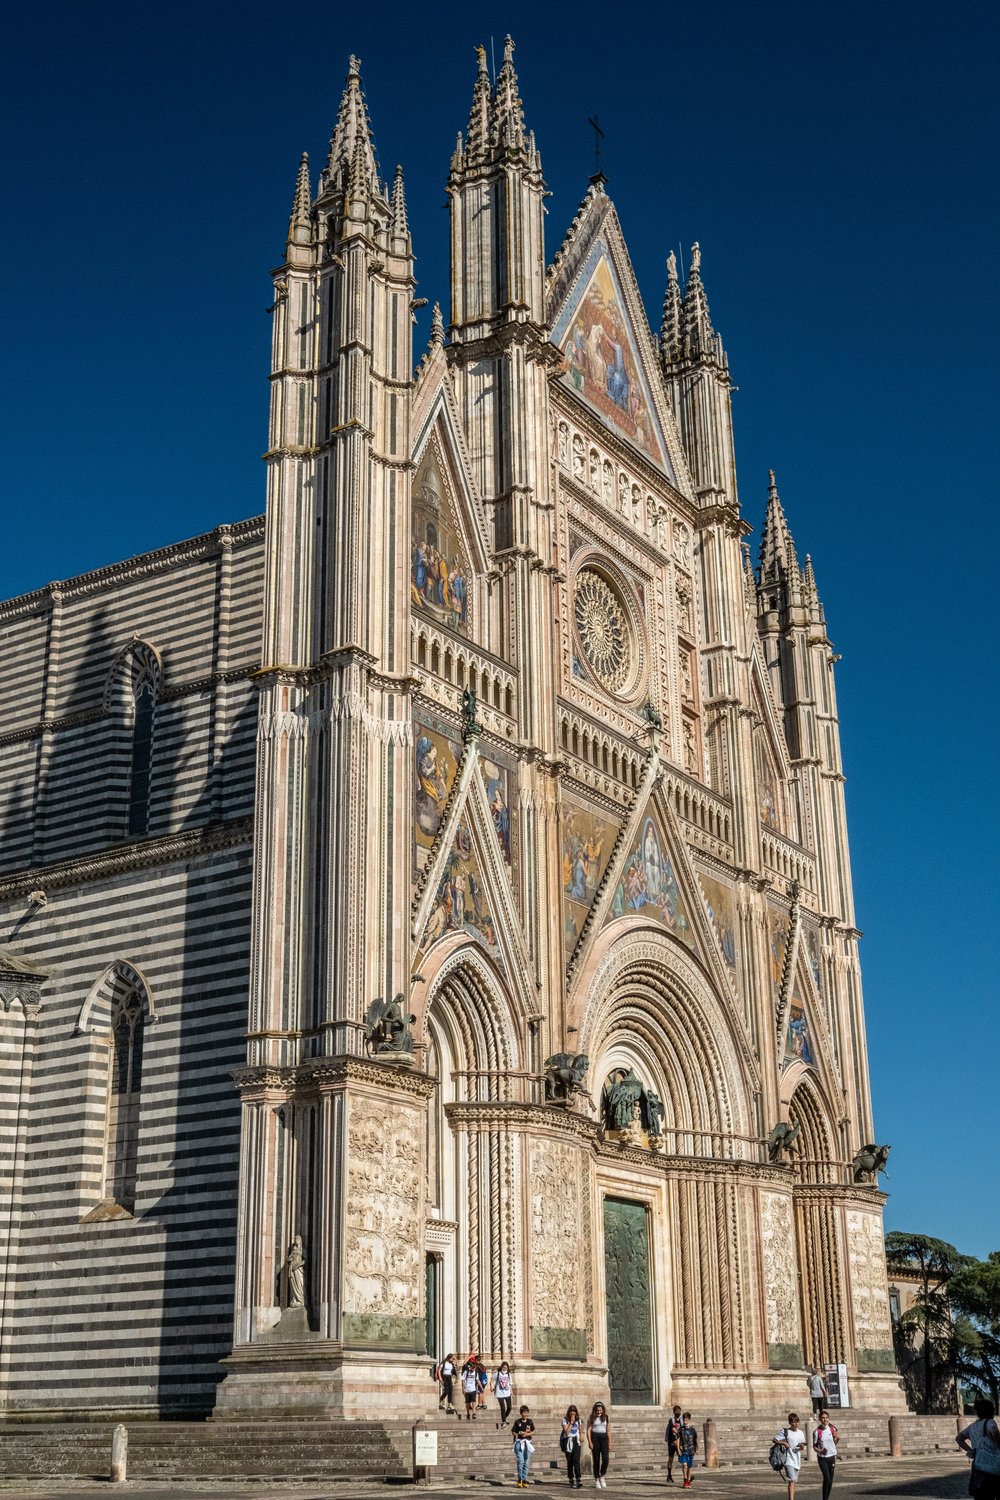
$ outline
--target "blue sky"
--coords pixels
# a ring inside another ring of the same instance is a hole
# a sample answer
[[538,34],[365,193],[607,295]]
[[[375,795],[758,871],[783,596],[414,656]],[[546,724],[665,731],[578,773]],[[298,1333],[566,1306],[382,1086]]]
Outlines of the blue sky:
[[605,127],[604,164],[652,320],[658,322],[667,250],[699,239],[711,309],[732,361],[741,502],[758,527],[773,465],[800,554],[810,551],[841,663],[838,675],[878,1138],[893,1143],[887,1225],[937,1234],[976,1254],[1000,1247],[995,1165],[997,1021],[997,680],[994,645],[998,313],[995,289],[998,10],[995,5],[723,3],[633,5],[377,6],[173,4],[37,3],[7,14],[1,112],[6,223],[2,244],[4,520],[0,598],[261,511],[267,401],[269,269],[280,260],[299,152],[320,166],[350,52],[360,54],[383,170],[404,164],[421,295],[447,301],[447,216],[443,189],[455,133],[467,119],[476,44],[514,35],[523,97],[550,186],[548,256],[555,251],[593,169],[592,113]]

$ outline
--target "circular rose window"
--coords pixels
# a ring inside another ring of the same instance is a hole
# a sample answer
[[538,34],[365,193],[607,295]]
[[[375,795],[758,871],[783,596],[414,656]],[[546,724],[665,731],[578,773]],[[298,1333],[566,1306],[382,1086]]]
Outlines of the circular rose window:
[[628,610],[618,593],[604,575],[590,568],[583,568],[577,578],[574,595],[574,607],[576,630],[581,651],[588,667],[600,684],[610,691],[621,694],[633,684],[637,666],[637,648]]

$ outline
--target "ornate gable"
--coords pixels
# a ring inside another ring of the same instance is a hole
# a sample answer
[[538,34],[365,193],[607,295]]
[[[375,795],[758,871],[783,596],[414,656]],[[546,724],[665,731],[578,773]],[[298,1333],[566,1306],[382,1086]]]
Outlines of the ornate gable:
[[610,427],[665,473],[675,487],[685,468],[680,442],[665,395],[648,323],[615,209],[601,189],[592,188],[550,275],[548,316],[554,340],[564,355],[563,381]]

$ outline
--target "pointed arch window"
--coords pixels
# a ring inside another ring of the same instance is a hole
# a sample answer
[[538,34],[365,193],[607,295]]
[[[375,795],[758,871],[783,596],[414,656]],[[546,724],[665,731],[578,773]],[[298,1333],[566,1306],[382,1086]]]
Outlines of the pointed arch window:
[[110,1024],[106,1138],[102,1198],[105,1203],[113,1203],[130,1213],[134,1210],[136,1191],[140,1102],[145,1014],[143,992],[138,985],[117,986],[112,1002]]
[[149,825],[155,719],[161,679],[160,659],[154,648],[141,640],[134,640],[121,651],[109,676],[106,692],[106,705],[113,716],[113,737],[109,749],[113,760],[108,768],[114,797],[114,809],[111,815],[111,831],[121,837],[122,821],[128,837],[146,835]]

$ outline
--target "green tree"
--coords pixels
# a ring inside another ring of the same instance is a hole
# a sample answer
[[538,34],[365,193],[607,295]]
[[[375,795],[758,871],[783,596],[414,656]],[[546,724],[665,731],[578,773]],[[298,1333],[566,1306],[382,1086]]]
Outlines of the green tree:
[[957,1373],[964,1382],[992,1400],[1000,1408],[1000,1251],[993,1251],[986,1260],[971,1260],[953,1276],[949,1284],[949,1294],[955,1313]]
[[941,1396],[950,1389],[955,1377],[957,1360],[957,1344],[949,1288],[956,1275],[973,1262],[948,1242],[922,1234],[892,1231],[886,1235],[887,1266],[891,1275],[917,1279],[919,1287],[916,1301],[899,1319],[894,1333],[898,1363],[915,1399],[914,1403],[923,1414],[933,1413]]

